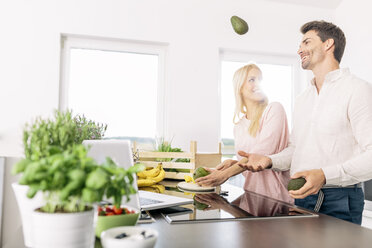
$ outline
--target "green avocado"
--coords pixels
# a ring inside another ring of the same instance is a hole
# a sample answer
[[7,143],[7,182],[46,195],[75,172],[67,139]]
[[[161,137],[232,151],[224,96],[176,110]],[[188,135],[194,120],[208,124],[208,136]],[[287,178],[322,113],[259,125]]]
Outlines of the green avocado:
[[194,205],[196,209],[201,210],[203,210],[208,207],[208,205],[200,202],[196,200],[195,201],[195,197],[194,200],[193,205]]
[[248,25],[246,21],[241,18],[237,16],[232,16],[230,20],[233,27],[234,31],[240,35],[242,35],[248,32]]
[[211,173],[207,171],[202,167],[200,167],[196,169],[193,174],[193,179],[196,180],[198,178],[206,176],[210,174]]
[[291,179],[288,184],[287,189],[288,187],[288,191],[291,190],[297,190],[301,188],[306,182],[307,181],[303,178],[298,178],[294,179]]

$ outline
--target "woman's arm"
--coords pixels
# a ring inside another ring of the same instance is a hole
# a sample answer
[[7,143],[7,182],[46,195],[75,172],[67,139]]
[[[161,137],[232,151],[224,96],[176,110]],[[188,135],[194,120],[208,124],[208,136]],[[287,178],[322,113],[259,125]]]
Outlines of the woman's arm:
[[242,160],[238,162],[238,161],[228,168],[223,170],[213,170],[209,168],[204,168],[207,170],[212,173],[207,176],[199,178],[194,181],[198,184],[202,186],[208,186],[213,187],[218,186],[222,184],[231,177],[236,175],[239,174],[245,170],[238,165],[238,164],[247,162],[247,158],[243,158]]

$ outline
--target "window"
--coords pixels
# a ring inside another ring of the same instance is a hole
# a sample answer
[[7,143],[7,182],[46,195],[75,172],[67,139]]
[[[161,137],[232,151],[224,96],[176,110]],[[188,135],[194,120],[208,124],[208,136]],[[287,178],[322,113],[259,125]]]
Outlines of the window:
[[286,111],[289,127],[291,127],[292,104],[294,96],[294,78],[298,77],[298,63],[296,58],[281,56],[258,55],[221,51],[221,83],[220,87],[221,111],[221,132],[220,137],[223,144],[222,152],[225,157],[233,157],[235,154],[234,150],[233,127],[233,117],[235,105],[235,98],[233,92],[233,85],[232,83],[233,75],[237,69],[249,63],[254,63],[258,65],[262,71],[263,75],[263,79],[261,86],[268,97],[270,102],[276,101],[281,103]]
[[144,148],[152,149],[155,137],[163,135],[165,114],[163,109],[164,103],[164,63],[165,49],[164,45],[158,45],[112,40],[96,39],[80,37],[63,36],[60,109],[70,108],[76,114],[83,114],[88,118],[108,125],[105,138],[130,139],[135,140]]

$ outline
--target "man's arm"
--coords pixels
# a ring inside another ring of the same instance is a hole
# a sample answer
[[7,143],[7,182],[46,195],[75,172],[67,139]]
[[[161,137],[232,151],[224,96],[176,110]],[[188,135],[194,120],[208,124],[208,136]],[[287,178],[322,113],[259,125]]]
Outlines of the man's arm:
[[358,144],[359,148],[361,148],[362,152],[356,156],[342,163],[323,168],[327,184],[331,184],[344,186],[372,179],[372,86],[366,82],[362,82],[355,90],[348,107],[348,115],[353,134],[353,138]]
[[286,171],[284,170],[289,170],[290,168],[291,163],[293,154],[295,149],[295,147],[291,142],[288,147],[283,150],[279,153],[267,156],[271,159],[272,166],[271,168],[275,170]]

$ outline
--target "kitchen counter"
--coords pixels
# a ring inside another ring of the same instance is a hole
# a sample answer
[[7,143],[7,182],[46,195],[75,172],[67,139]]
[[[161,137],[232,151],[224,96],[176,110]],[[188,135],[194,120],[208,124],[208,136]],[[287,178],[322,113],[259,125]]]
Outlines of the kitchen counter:
[[[234,221],[213,222],[203,223],[171,224],[167,223],[160,213],[155,211],[151,212],[156,222],[149,224],[141,224],[141,226],[153,228],[159,231],[159,237],[155,247],[188,247],[229,247],[233,248],[238,247],[266,247],[270,248],[275,247],[291,248],[306,247],[343,247],[347,248],[354,247],[371,247],[372,243],[372,230],[362,227],[358,225],[321,214],[317,217],[297,218],[281,218],[267,219],[263,218]],[[229,186],[229,193],[233,198],[234,192],[233,187]],[[226,190],[226,185],[221,189]]]

